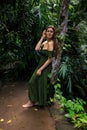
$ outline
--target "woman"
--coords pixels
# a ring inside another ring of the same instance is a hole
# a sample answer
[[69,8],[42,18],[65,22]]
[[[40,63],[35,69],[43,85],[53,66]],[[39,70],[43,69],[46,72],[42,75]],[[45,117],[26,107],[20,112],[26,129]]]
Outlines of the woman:
[[[28,91],[29,101],[25,104],[23,106],[24,108],[31,107],[37,104],[42,106],[47,105],[47,98],[48,92],[47,88],[48,84],[48,75],[51,71],[51,65],[54,49],[54,43],[55,45],[54,41],[55,29],[53,26],[48,26],[48,28],[47,29],[43,31],[41,39],[40,39],[35,48],[36,52],[37,50],[40,55],[40,60],[38,65],[30,80],[29,81],[29,86]],[[43,40],[46,39],[45,41]]]

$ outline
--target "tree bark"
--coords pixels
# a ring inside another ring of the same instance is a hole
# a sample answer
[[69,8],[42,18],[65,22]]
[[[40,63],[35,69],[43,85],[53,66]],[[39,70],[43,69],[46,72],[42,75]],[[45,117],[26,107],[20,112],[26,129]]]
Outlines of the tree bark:
[[52,77],[51,82],[52,84],[56,83],[58,76],[58,72],[59,66],[61,59],[63,47],[64,43],[65,35],[67,31],[68,17],[68,13],[70,0],[61,0],[61,5],[59,17],[58,24],[59,24],[58,29],[57,36],[58,34],[57,38],[58,42],[57,43],[60,47],[60,48],[57,52],[57,56],[55,57],[53,57],[52,68]]

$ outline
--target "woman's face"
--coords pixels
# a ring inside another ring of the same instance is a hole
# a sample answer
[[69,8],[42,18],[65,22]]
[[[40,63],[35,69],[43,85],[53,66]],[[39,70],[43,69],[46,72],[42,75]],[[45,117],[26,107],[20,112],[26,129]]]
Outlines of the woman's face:
[[48,28],[46,32],[46,36],[48,39],[52,39],[54,35],[54,30],[52,28]]

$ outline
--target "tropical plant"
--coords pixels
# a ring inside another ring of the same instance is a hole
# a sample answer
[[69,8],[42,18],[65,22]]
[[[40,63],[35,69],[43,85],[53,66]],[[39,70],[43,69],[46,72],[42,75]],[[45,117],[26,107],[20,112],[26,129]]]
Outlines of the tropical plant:
[[[10,2],[2,3],[0,6],[0,42],[0,68],[1,68],[0,70],[3,70],[8,69],[7,65],[12,64],[10,65],[14,64],[14,68],[12,73],[12,69],[10,72],[10,74],[17,77],[21,77],[21,74],[26,76],[27,75],[29,74],[29,70],[31,70],[31,67],[29,63],[33,60],[34,61],[35,61],[34,54],[34,44],[35,46],[36,42],[34,42],[36,37],[35,37],[36,32],[34,32],[35,28],[35,26],[38,26],[38,22],[34,15],[32,14],[31,9],[32,5],[30,1],[26,1],[26,0],[22,2],[21,0],[18,0],[14,2]],[[32,44],[33,42],[33,46]],[[35,63],[36,65],[36,62]],[[11,66],[10,68],[11,69]],[[5,74],[6,76],[6,73]]]
[[72,99],[67,100],[62,94],[63,94],[61,90],[60,91],[61,86],[60,81],[58,78],[58,82],[55,86],[55,93],[56,91],[55,95],[56,101],[57,99],[60,107],[59,108],[60,111],[64,113],[65,111],[65,118],[66,116],[69,120],[70,121],[73,123],[75,128],[78,129],[86,130],[87,128],[87,115],[86,110],[84,106],[86,106],[87,104],[87,102],[86,102],[81,99],[77,97],[78,98],[74,98],[71,100]]
[[[58,74],[61,80],[62,91],[69,97],[74,96],[86,97],[87,89],[87,82],[86,78],[87,68],[87,51],[86,46],[87,36],[86,38],[87,33],[87,29],[86,24],[87,26],[86,18],[84,14],[85,14],[86,10],[85,11],[86,7],[84,4],[85,0],[83,3],[84,12],[83,10],[82,12],[81,6],[82,8],[81,4],[82,0],[81,2],[77,0],[72,0],[70,1],[69,10],[69,18],[68,27],[68,31],[65,38],[65,43],[63,47],[63,53],[61,63],[60,65]],[[81,10],[82,15],[79,13]],[[78,16],[78,20],[77,18]],[[84,18],[83,16],[84,15]]]

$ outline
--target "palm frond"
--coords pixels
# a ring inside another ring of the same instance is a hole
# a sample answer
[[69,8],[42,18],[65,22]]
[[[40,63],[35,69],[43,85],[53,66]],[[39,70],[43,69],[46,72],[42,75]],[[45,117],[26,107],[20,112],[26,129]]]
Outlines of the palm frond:
[[62,63],[60,66],[59,71],[59,75],[63,77],[63,80],[67,74],[67,69],[68,67],[66,63]]

